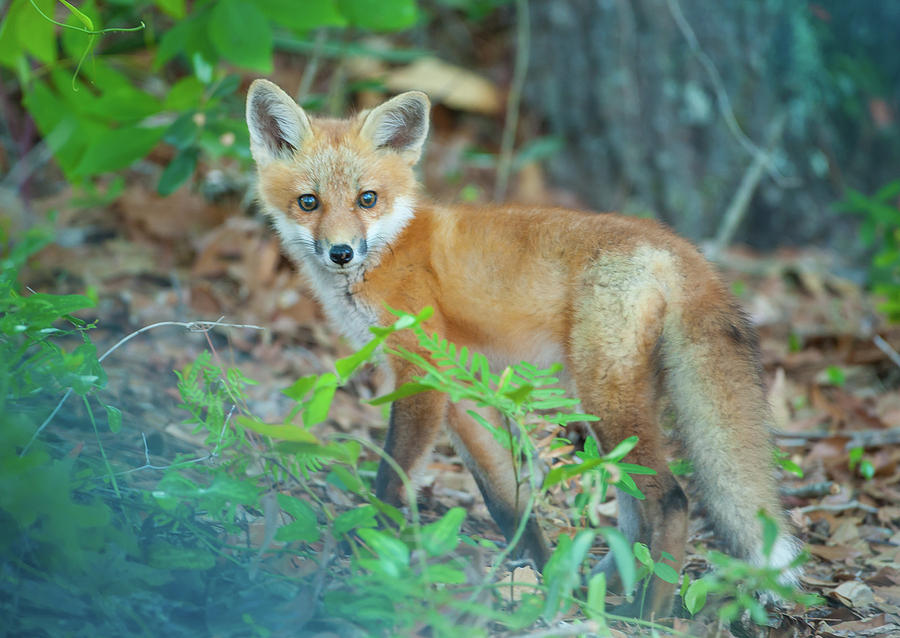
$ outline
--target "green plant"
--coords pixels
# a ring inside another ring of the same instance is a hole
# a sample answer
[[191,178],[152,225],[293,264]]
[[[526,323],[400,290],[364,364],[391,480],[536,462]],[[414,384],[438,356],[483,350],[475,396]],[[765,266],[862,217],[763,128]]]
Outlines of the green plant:
[[[763,603],[755,596],[755,592],[766,592],[782,601],[810,605],[818,604],[822,601],[817,595],[804,593],[779,580],[785,568],[801,566],[809,557],[804,553],[799,554],[790,565],[777,567],[757,566],[719,552],[711,551],[708,556],[715,569],[711,573],[691,582],[686,577],[682,589],[682,597],[685,608],[693,615],[703,609],[710,594],[730,600],[718,609],[718,615],[724,622],[732,622],[746,611],[753,621],[761,625],[767,623],[767,614]],[[777,524],[762,511],[757,515],[763,528],[763,543],[762,554],[766,562],[771,558],[778,531]]]
[[[320,441],[310,428],[326,418],[334,392],[398,330],[412,330],[429,356],[423,357],[402,349],[388,351],[418,363],[424,374],[416,381],[372,402],[379,404],[423,390],[444,390],[455,400],[466,399],[499,409],[508,419],[502,428],[483,421],[521,463],[534,462],[530,438],[512,435],[517,428],[526,433],[542,424],[592,418],[568,412],[577,402],[564,396],[550,370],[539,370],[525,363],[510,368],[499,375],[491,373],[483,356],[463,350],[420,329],[431,312],[427,309],[417,316],[401,315],[392,327],[373,328],[374,339],[358,352],[335,363],[335,372],[301,378],[284,393],[296,402],[282,423],[265,423],[245,412],[242,389],[248,381],[233,371],[218,369],[206,355],[179,374],[179,388],[193,422],[207,435],[207,446],[216,446],[218,462],[214,474],[228,471],[234,480],[242,479],[249,458],[257,471],[291,490],[280,489],[275,501],[291,522],[278,528],[273,537],[303,555],[326,561],[310,544],[343,542],[352,556],[349,573],[325,586],[319,622],[351,622],[374,634],[407,633],[426,625],[434,635],[456,635],[462,622],[478,634],[490,622],[522,629],[541,617],[549,621],[574,601],[586,555],[596,533],[592,530],[581,531],[573,538],[562,536],[544,573],[544,581],[512,607],[502,608],[491,602],[498,586],[491,577],[510,549],[498,553],[489,576],[473,580],[463,555],[457,553],[464,512],[456,507],[432,524],[421,525],[414,494],[407,480],[410,509],[409,518],[373,496],[358,462],[360,445],[351,440]],[[545,489],[590,472],[628,488],[631,472],[642,470],[619,461],[636,444],[634,438],[605,456],[596,455],[547,476]],[[196,490],[217,494],[216,481],[206,487],[166,475],[153,493],[170,509],[179,506],[202,507],[220,521],[234,514],[222,509],[222,503],[201,503]],[[334,513],[308,478],[313,471],[326,473],[325,481],[357,501],[356,507]],[[633,557],[626,541],[616,530],[603,530],[630,586],[634,581]],[[535,505],[539,486],[532,486],[526,512]],[[251,441],[250,433],[270,438],[270,444]],[[230,420],[231,405],[238,415]],[[242,430],[227,434],[222,428]],[[301,415],[302,425],[293,423]]]
[[[16,243],[3,236],[0,248],[0,555],[3,567],[0,588],[5,629],[13,634],[41,636],[75,632],[72,616],[81,616],[88,605],[80,596],[93,596],[97,612],[82,618],[79,631],[94,635],[141,634],[134,626],[129,629],[127,614],[108,613],[134,592],[149,590],[167,580],[165,576],[135,561],[141,553],[129,511],[130,498],[122,491],[103,446],[102,437],[92,410],[107,379],[87,331],[93,326],[71,314],[94,306],[93,300],[86,296],[27,293],[18,282],[19,273],[30,256],[50,241],[49,235],[37,229],[27,233]],[[73,438],[39,436],[58,409],[60,397],[70,393],[80,396],[96,442],[95,453],[86,453],[80,433]],[[106,405],[108,427],[115,431],[121,426],[121,413]]]
[[[540,583],[528,585],[517,601],[502,600],[496,573],[510,550],[491,551],[493,567],[485,576],[463,548],[493,546],[461,533],[465,512],[455,507],[433,522],[423,523],[408,479],[409,516],[375,498],[369,486],[372,472],[360,461],[363,445],[380,454],[378,446],[346,437],[320,438],[313,428],[326,419],[336,390],[382,348],[419,364],[424,374],[415,382],[373,402],[382,403],[417,391],[438,390],[497,409],[506,417],[501,427],[483,421],[519,463],[534,464],[536,451],[526,433],[543,426],[592,418],[572,411],[578,404],[556,387],[555,368],[540,370],[523,362],[495,375],[481,356],[425,333],[421,326],[431,311],[400,316],[392,326],[373,329],[374,339],[361,350],[335,363],[335,371],[301,378],[283,392],[294,404],[280,423],[267,423],[253,415],[247,391],[255,383],[237,369],[219,366],[215,353],[205,353],[176,374],[183,405],[197,434],[204,434],[205,455],[179,455],[168,465],[146,465],[119,471],[103,452],[103,437],[116,436],[122,420],[108,408],[111,432],[101,437],[87,401],[106,381],[95,351],[85,349],[87,325],[66,313],[90,304],[89,298],[21,294],[14,273],[47,238],[35,235],[12,247],[4,258],[2,317],[4,411],[0,511],[4,524],[0,541],[7,570],[0,583],[18,634],[58,633],[79,625],[90,635],[153,635],[159,631],[153,618],[165,618],[167,634],[189,635],[199,621],[219,635],[267,635],[286,627],[301,632],[306,626],[374,635],[408,634],[427,629],[433,636],[457,636],[462,626],[473,635],[487,635],[496,624],[517,631],[540,621],[551,624],[575,604],[600,628],[613,617],[604,609],[605,577],[591,576],[585,596],[580,588],[589,566],[585,558],[598,533],[607,539],[627,592],[636,583],[635,555],[648,575],[671,579],[671,567],[650,560],[640,545],[633,552],[617,529],[585,529],[559,537]],[[648,470],[622,461],[637,442],[633,436],[603,456],[591,443],[572,463],[552,468],[542,483],[529,486],[526,513],[550,491],[575,482],[603,496],[611,484],[637,496],[631,475]],[[52,407],[35,392],[35,383],[52,388],[56,397],[67,387],[82,395],[97,443],[95,454],[67,455],[67,448],[45,441],[50,430],[37,425]],[[388,339],[398,330],[413,330],[427,357],[388,347]],[[207,582],[234,583],[221,593],[229,602],[211,618],[205,610]],[[310,573],[288,577],[280,573],[277,562],[287,554],[319,565]],[[301,615],[285,618],[279,610],[301,597],[311,602]],[[247,525],[255,516],[266,528],[261,540],[250,543]],[[353,505],[336,508],[321,486],[341,491]],[[79,345],[68,351],[53,340],[78,337]],[[590,517],[591,497],[576,508],[579,518]],[[151,481],[137,481],[138,471],[158,473]],[[168,589],[177,580],[181,594],[173,601]],[[61,317],[68,317],[69,330],[53,326]],[[90,604],[73,600],[74,592],[88,596]],[[247,585],[253,593],[248,599],[239,594]],[[337,547],[350,555],[342,561]]]
[[653,560],[648,547],[642,543],[635,543],[633,550],[636,558],[642,566],[637,576],[639,580],[643,579],[643,586],[641,592],[641,597],[640,608],[643,610],[645,604],[646,596],[651,581],[651,577],[655,576],[668,583],[677,583],[679,574],[670,564],[664,561],[676,562],[676,559],[669,552],[662,552],[660,560],[656,561]]
[[891,321],[900,321],[900,259],[900,179],[891,182],[879,189],[874,195],[868,196],[852,189],[848,189],[846,198],[837,204],[838,210],[860,216],[862,220],[860,227],[860,236],[862,243],[873,251],[873,257],[869,269],[869,279],[874,291],[886,298],[881,307]]
[[[0,25],[0,80],[15,76],[23,95],[23,103],[68,180],[89,189],[95,177],[125,168],[164,143],[171,158],[157,180],[159,194],[169,195],[191,178],[201,160],[211,165],[249,160],[247,131],[242,119],[243,102],[238,92],[241,80],[231,67],[270,74],[275,49],[312,53],[317,50],[310,33],[318,29],[394,31],[410,27],[419,17],[416,0],[390,0],[378,3],[377,12],[369,0],[321,0],[306,3],[302,10],[282,0],[203,0],[190,4],[180,0],[157,0],[151,4],[129,0],[101,4],[88,0],[77,7],[61,0],[13,0]],[[339,47],[328,55],[346,55],[350,50]],[[152,53],[152,67],[145,58]]]
[[851,447],[848,453],[848,466],[851,471],[858,471],[859,475],[868,480],[872,479],[875,473],[875,469],[871,460],[864,458],[864,447]]

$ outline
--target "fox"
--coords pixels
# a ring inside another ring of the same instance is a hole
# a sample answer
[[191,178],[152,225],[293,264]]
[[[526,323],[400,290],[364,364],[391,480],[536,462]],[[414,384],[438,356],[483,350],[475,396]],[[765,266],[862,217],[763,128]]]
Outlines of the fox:
[[[591,426],[601,448],[609,450],[632,434],[640,439],[628,459],[656,472],[634,476],[643,500],[618,490],[618,527],[630,542],[646,543],[656,561],[665,554],[679,571],[686,555],[689,499],[668,465],[659,406],[671,404],[676,415],[671,429],[693,466],[693,482],[719,539],[734,556],[782,569],[784,582],[797,585],[799,572],[794,563],[800,549],[778,500],[770,430],[772,420],[764,386],[756,331],[712,265],[687,241],[656,221],[617,214],[521,205],[451,205],[436,203],[423,195],[415,173],[429,130],[430,100],[423,92],[409,91],[345,119],[310,116],[275,83],[259,78],[250,85],[245,106],[251,153],[258,171],[258,201],[280,237],[284,252],[304,273],[329,322],[357,348],[371,339],[370,327],[393,323],[392,308],[415,314],[428,305],[435,310],[425,325],[428,332],[485,354],[496,370],[524,360],[545,368],[559,361],[585,411],[601,418]],[[467,468],[471,471],[492,517],[509,540],[523,517],[522,485],[517,485],[509,452],[461,406],[434,391],[401,398],[392,404],[384,450],[408,476],[423,463],[444,425]],[[535,514],[526,520],[517,550],[541,569],[550,557],[550,546]],[[382,459],[375,478],[376,497],[401,506],[404,490],[399,474]],[[655,578],[645,598],[644,616],[663,617],[671,610],[675,585]],[[416,379],[418,368],[399,357],[386,357],[396,387]],[[779,531],[772,550],[764,554],[761,509],[777,522]],[[427,356],[410,331],[398,331],[388,343]],[[612,556],[608,553],[593,570],[617,577]]]

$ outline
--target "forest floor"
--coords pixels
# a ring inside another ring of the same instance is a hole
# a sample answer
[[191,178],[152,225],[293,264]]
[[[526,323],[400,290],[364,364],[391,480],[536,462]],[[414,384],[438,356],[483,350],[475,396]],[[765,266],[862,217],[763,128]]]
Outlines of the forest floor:
[[[249,213],[238,195],[227,195],[214,203],[184,187],[169,198],[159,198],[143,179],[133,177],[121,198],[112,204],[76,206],[69,190],[35,203],[38,209],[55,209],[58,243],[41,252],[25,283],[41,292],[98,292],[98,328],[91,333],[100,353],[133,331],[154,323],[214,320],[260,326],[265,330],[231,329],[200,333],[169,325],[146,332],[115,351],[104,364],[111,381],[103,399],[124,411],[124,429],[107,444],[120,465],[138,468],[145,463],[144,435],[154,465],[164,465],[179,453],[203,453],[202,441],[185,422],[172,373],[191,363],[202,350],[212,348],[223,365],[238,367],[255,381],[253,411],[264,420],[281,420],[287,407],[279,391],[303,375],[331,370],[336,359],[352,351],[327,325],[303,278],[281,257],[277,240],[265,222]],[[803,479],[783,472],[780,482],[784,503],[811,555],[802,584],[825,598],[821,607],[785,611],[768,635],[900,636],[900,365],[891,360],[890,349],[900,350],[900,326],[888,326],[859,286],[832,275],[832,259],[820,250],[802,249],[761,256],[734,249],[723,257],[723,273],[760,331],[766,382],[775,417],[777,443],[803,471]],[[419,481],[422,511],[438,515],[458,504],[469,510],[465,530],[501,540],[473,482],[446,439],[442,439]],[[386,391],[380,372],[369,369],[337,393],[329,420],[322,427],[323,435],[338,432],[382,442],[387,427],[384,412],[361,401]],[[695,577],[709,568],[702,551],[716,545],[699,511],[693,512],[687,571]],[[675,626],[694,636],[716,633],[714,618],[676,619]],[[63,428],[79,419],[74,408],[56,424]],[[615,506],[606,506],[603,520],[614,525]],[[336,491],[327,491],[339,509],[347,498]],[[552,539],[553,525],[544,525]]]

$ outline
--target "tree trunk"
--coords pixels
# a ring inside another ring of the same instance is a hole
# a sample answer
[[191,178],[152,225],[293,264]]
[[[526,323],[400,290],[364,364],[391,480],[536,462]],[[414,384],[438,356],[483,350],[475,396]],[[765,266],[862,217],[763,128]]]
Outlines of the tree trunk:
[[[842,168],[856,161],[855,137],[827,118],[835,84],[823,59],[820,37],[841,28],[823,8],[827,18],[813,14],[807,4],[786,0],[763,2],[740,0],[571,0],[564,2],[532,1],[532,45],[527,94],[528,104],[542,115],[549,133],[562,137],[565,149],[549,160],[552,181],[577,193],[587,207],[655,215],[692,239],[712,238],[754,157],[750,144],[763,150],[775,119],[786,117],[773,159],[751,197],[748,216],[738,230],[738,239],[763,247],[800,242],[825,242],[844,250],[855,244],[850,217],[833,215],[825,222],[828,206],[841,196]],[[896,157],[853,185],[863,189],[900,175]],[[694,50],[672,14],[679,7],[700,48]],[[730,110],[746,141],[726,124],[726,112]],[[900,10],[888,16],[895,26],[900,25]],[[731,109],[721,98],[724,91]]]

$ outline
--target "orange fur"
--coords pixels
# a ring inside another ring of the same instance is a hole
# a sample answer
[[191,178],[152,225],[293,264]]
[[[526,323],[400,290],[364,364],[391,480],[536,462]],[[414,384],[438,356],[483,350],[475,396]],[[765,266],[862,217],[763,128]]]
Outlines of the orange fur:
[[[738,555],[762,562],[757,510],[764,509],[786,528],[771,474],[771,453],[766,430],[770,415],[760,383],[754,335],[724,285],[694,247],[656,222],[617,215],[517,206],[443,206],[420,198],[413,171],[427,133],[427,97],[409,92],[348,120],[312,120],[272,83],[256,81],[247,96],[251,147],[259,169],[261,202],[283,238],[285,250],[308,274],[330,320],[358,346],[368,338],[367,326],[392,322],[387,306],[414,313],[429,305],[436,310],[427,328],[457,344],[484,352],[497,368],[526,359],[542,366],[562,360],[586,409],[602,418],[595,432],[605,449],[636,433],[641,440],[628,460],[654,468],[656,475],[635,477],[646,499],[639,501],[620,493],[620,527],[631,540],[648,543],[655,557],[666,551],[682,562],[687,526],[687,503],[682,489],[669,471],[657,420],[660,392],[668,393],[678,416],[676,429],[696,467],[701,494],[724,541]],[[398,400],[393,407],[386,449],[408,474],[426,456],[442,423],[446,421],[498,524],[510,537],[522,510],[514,498],[528,486],[516,486],[507,453],[463,411],[434,392]],[[520,548],[542,566],[549,553],[538,522],[530,520]],[[376,481],[377,495],[398,502],[402,493],[399,477],[383,462]],[[671,603],[672,587],[657,581],[651,590],[649,615],[663,613]],[[784,567],[797,552],[790,535],[782,534],[771,560]],[[412,380],[418,371],[406,362],[393,358],[390,362],[397,384]],[[411,334],[397,333],[393,344],[419,350]],[[316,196],[317,209],[305,212],[297,203],[303,194]],[[367,209],[359,197],[372,190],[378,201]],[[613,571],[608,560],[596,569]]]

